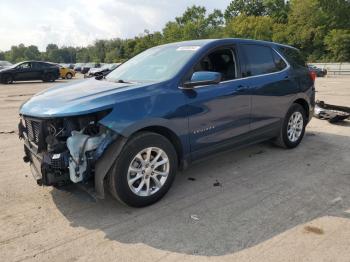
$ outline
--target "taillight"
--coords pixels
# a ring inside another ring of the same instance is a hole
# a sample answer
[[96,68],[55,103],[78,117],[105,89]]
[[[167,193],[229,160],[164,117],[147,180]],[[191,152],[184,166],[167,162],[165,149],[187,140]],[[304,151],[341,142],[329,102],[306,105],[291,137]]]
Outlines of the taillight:
[[313,82],[315,82],[316,76],[316,72],[312,71],[309,71],[309,74]]

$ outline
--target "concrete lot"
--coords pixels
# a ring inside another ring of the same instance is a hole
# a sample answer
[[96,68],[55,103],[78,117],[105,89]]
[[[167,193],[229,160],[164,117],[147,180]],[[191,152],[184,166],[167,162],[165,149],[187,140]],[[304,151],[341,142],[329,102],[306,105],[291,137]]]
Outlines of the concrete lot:
[[[237,151],[225,153],[195,165],[178,175],[172,188],[165,198],[153,206],[141,209],[129,208],[121,205],[110,197],[103,201],[95,202],[85,193],[74,187],[70,187],[65,190],[38,187],[30,174],[29,167],[22,162],[23,146],[15,132],[18,120],[18,108],[21,103],[37,92],[53,84],[33,82],[0,86],[0,261],[215,261],[350,261],[350,122],[335,125],[314,118],[309,125],[304,140],[300,146],[293,150],[284,150],[265,143]],[[317,98],[339,105],[350,105],[350,78],[326,78],[316,80]]]

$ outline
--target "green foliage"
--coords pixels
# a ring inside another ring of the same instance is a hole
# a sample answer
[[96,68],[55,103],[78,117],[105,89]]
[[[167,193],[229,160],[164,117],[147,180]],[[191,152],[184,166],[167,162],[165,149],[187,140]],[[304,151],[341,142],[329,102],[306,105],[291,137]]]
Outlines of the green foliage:
[[86,47],[59,47],[55,44],[49,44],[44,52],[40,53],[37,47],[32,45],[27,47],[22,44],[13,47],[8,51],[0,52],[0,60],[7,60],[13,62],[17,62],[25,60],[45,60],[55,62],[73,63],[78,62],[122,62],[153,46],[173,42],[196,39],[231,37],[249,38],[272,41],[292,45],[298,48],[307,56],[309,61],[350,61],[350,0],[344,0],[232,0],[224,12],[218,9],[208,13],[205,7],[195,5],[187,8],[182,15],[167,23],[160,32],[152,32],[145,30],[142,34],[130,39],[122,39],[118,38],[107,40],[100,39]]
[[343,61],[350,61],[350,30],[338,29],[334,29],[329,32],[325,38],[325,43],[328,51],[329,50],[330,51],[332,59],[336,61],[342,62]]
[[287,23],[288,21],[288,14],[290,9],[290,5],[288,1],[282,0],[264,0],[265,11],[266,15],[271,17],[274,21],[274,22],[281,23]]
[[233,37],[253,39],[271,41],[273,34],[273,26],[274,24],[272,18],[265,16],[248,16],[240,15],[230,20],[230,22],[226,25],[225,32],[225,37]]
[[224,15],[226,20],[227,21],[232,20],[231,19],[240,15],[251,16],[260,16],[265,15],[266,11],[265,4],[264,6],[263,0],[233,0],[229,5],[225,11]]
[[164,43],[181,41],[182,40],[187,40],[209,38],[216,38],[221,36],[222,29],[224,22],[223,15],[221,11],[216,9],[211,13],[207,15],[205,7],[193,6],[186,10],[184,14],[180,17],[176,17],[174,22],[168,22],[163,30]]

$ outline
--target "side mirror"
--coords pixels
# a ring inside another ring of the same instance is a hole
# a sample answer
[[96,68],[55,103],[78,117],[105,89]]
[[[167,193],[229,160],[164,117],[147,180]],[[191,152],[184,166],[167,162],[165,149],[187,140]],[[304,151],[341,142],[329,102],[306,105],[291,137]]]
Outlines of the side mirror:
[[184,83],[184,87],[187,88],[192,88],[196,86],[211,85],[215,84],[219,84],[221,81],[222,77],[221,73],[217,72],[205,71],[194,72],[193,74],[190,81]]

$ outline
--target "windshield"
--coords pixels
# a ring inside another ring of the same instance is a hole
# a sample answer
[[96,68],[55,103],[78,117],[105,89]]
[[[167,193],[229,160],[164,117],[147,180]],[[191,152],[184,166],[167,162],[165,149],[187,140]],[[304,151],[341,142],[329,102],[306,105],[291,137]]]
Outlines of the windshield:
[[10,62],[6,61],[0,61],[0,66],[12,66],[12,64]]
[[133,82],[164,81],[169,79],[176,75],[179,71],[200,47],[198,46],[183,46],[181,47],[172,45],[168,46],[160,46],[149,49],[134,57],[118,67],[105,78],[109,81],[118,81]]
[[15,68],[24,62],[18,62],[20,63],[13,64],[11,67],[11,68]]

